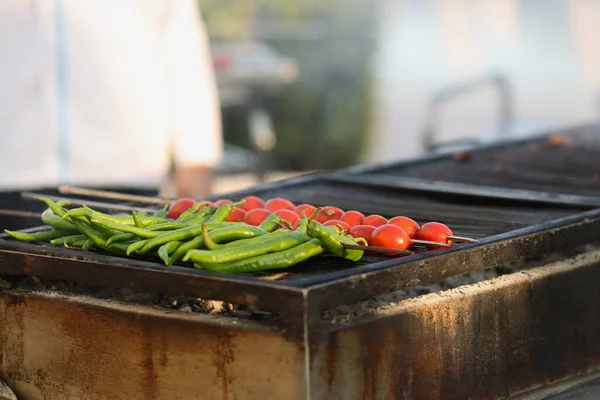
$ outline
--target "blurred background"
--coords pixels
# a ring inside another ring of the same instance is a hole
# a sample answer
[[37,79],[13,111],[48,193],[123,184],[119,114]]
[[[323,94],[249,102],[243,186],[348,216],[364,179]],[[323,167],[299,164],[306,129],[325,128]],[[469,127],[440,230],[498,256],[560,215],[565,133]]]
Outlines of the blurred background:
[[358,164],[401,160],[454,145],[527,135],[595,121],[599,114],[600,47],[594,33],[600,22],[600,1],[594,0],[279,0],[198,0],[202,15],[208,27],[222,104],[226,155],[220,168],[220,178],[215,189],[219,192],[314,170],[341,168]]

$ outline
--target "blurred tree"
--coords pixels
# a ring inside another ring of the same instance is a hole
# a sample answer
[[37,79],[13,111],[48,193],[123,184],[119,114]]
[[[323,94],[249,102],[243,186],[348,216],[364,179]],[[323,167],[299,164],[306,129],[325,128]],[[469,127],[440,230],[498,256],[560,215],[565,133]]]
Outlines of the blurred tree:
[[[299,170],[316,168],[331,169],[341,168],[359,162],[365,138],[368,133],[370,110],[370,61],[375,42],[376,8],[373,0],[338,1],[308,0],[296,1],[274,0],[197,0],[213,40],[260,40],[272,46],[281,53],[296,60],[300,69],[299,81],[288,86],[266,102],[274,119],[278,142],[271,161],[274,168]],[[228,110],[224,115],[225,136],[228,141],[243,146],[247,145],[247,134],[239,110]],[[277,37],[266,34],[266,27],[274,21],[281,26],[296,27],[290,31],[313,33],[307,37],[284,35]]]

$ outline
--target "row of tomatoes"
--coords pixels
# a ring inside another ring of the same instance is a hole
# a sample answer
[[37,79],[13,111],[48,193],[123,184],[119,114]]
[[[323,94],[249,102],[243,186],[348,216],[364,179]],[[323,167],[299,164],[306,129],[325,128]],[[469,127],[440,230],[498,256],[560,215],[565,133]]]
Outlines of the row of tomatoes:
[[[366,240],[369,245],[400,250],[405,250],[412,244],[411,240],[415,239],[446,244],[452,244],[448,237],[453,235],[452,231],[444,224],[437,222],[430,222],[420,225],[411,218],[404,216],[397,216],[389,219],[377,214],[367,215],[355,210],[345,210],[332,206],[327,206],[320,209],[313,218],[326,226],[333,226],[355,237],[360,237]],[[318,208],[310,204],[304,204],[296,205],[285,198],[271,198],[266,201],[256,196],[246,196],[243,203],[232,211],[227,220],[231,222],[243,222],[251,225],[258,226],[270,215],[274,213],[290,223],[294,228],[301,218],[312,216]],[[173,203],[169,209],[169,217],[176,218],[183,212],[194,204],[194,200],[188,199],[179,199]],[[229,199],[221,199],[214,202],[208,202],[209,206],[219,206],[233,201]]]

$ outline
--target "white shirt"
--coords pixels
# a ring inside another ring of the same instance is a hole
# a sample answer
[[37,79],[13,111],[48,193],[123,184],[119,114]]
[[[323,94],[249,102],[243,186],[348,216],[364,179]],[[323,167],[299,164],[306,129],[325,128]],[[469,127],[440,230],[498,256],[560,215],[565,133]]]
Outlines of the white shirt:
[[194,0],[32,0],[28,1],[2,1],[0,8],[0,190],[18,190],[26,188],[61,184],[142,186],[159,184],[168,170],[171,152],[179,165],[216,165],[222,153],[221,126],[218,101],[206,34]]

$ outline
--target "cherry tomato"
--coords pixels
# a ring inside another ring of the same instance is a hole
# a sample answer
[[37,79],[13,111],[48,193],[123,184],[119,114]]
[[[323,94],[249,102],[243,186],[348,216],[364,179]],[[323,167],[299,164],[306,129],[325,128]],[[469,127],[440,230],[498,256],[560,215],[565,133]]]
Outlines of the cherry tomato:
[[262,208],[257,208],[247,212],[244,218],[244,222],[250,225],[257,226],[261,224],[268,216],[272,214],[269,210]]
[[229,199],[220,199],[214,202],[215,206],[219,206],[230,203],[233,201]]
[[349,211],[344,212],[341,217],[340,220],[345,222],[351,226],[360,225],[363,221],[365,217],[365,215],[358,211],[353,210],[349,210]]
[[[409,236],[403,229],[396,225],[386,224],[378,227],[373,231],[370,245],[399,250],[407,250],[411,243]],[[392,252],[386,255],[394,255]]]
[[336,227],[339,232],[341,228],[344,232],[349,232],[351,226],[347,223],[341,220],[328,220],[323,223],[324,226],[332,226]]
[[301,204],[295,207],[295,211],[298,215],[300,218],[304,218],[303,211],[307,219],[308,218],[311,217],[314,212],[315,212],[316,208],[315,206],[308,204]]
[[372,235],[373,231],[377,228],[371,225],[355,225],[350,228],[348,232],[352,237],[358,238],[360,237],[365,239],[369,245],[370,243],[371,245]]
[[387,219],[380,215],[374,214],[370,215],[365,218],[364,219],[361,224],[366,225],[371,225],[377,227],[384,225],[388,223]]
[[398,216],[391,218],[388,222],[388,224],[396,225],[403,229],[407,233],[411,239],[415,239],[420,228],[419,224],[411,218],[404,216]]
[[196,203],[193,199],[187,198],[182,198],[173,202],[170,206],[168,210],[167,215],[169,218],[176,219],[184,212]]
[[326,206],[321,209],[317,214],[314,219],[319,222],[323,223],[329,220],[339,220],[344,212],[344,211],[339,208],[331,206]]
[[240,206],[243,210],[249,211],[256,208],[264,208],[264,202],[261,198],[254,196],[247,196],[241,199],[246,201],[241,205]]
[[[429,222],[422,225],[419,230],[417,235],[418,239],[442,243],[452,244],[452,241],[447,239],[447,236],[452,236],[453,232],[445,225],[438,222]],[[434,248],[437,246],[427,246]]]
[[288,221],[292,225],[300,220],[300,217],[294,211],[286,209],[282,209],[274,212],[274,214],[275,214],[279,215],[282,219]]
[[267,200],[265,203],[264,208],[272,212],[283,209],[288,209],[293,211],[295,208],[294,204],[290,201],[286,199],[282,198],[274,198]]
[[245,218],[246,214],[245,210],[239,207],[235,207],[235,208],[229,215],[226,219],[227,222],[243,222]]

